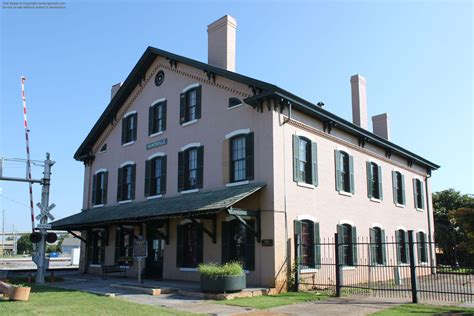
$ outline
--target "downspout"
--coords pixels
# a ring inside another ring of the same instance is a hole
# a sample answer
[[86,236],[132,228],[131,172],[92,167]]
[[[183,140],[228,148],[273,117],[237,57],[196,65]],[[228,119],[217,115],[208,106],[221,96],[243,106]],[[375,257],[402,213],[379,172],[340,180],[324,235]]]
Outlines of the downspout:
[[286,152],[285,139],[286,141],[285,134],[285,124],[291,120],[292,109],[292,105],[290,102],[289,107],[289,115],[287,119],[283,121],[282,127],[283,129],[283,170],[284,182],[283,180],[284,186],[284,205],[285,227],[285,251],[287,270],[287,288],[288,286],[288,281],[291,277],[292,270],[291,259],[291,255],[289,252],[290,250],[288,246],[289,239],[288,238],[288,227],[287,204],[287,200],[286,177]]
[[430,205],[429,201],[430,201],[429,195],[428,184],[428,179],[431,178],[431,169],[430,171],[429,169],[428,174],[425,178],[425,187],[426,205],[427,213],[428,233],[430,261],[431,273],[435,275],[436,271],[435,267],[433,264],[434,260],[433,259],[433,250],[434,242],[432,234],[431,224],[430,211]]

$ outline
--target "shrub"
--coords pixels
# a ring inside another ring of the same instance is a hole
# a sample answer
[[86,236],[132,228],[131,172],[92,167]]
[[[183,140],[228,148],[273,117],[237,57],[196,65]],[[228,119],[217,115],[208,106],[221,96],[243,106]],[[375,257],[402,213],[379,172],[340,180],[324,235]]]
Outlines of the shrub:
[[229,262],[221,265],[214,263],[210,263],[200,264],[198,268],[200,274],[207,276],[211,278],[215,278],[223,276],[236,276],[244,274],[244,270],[241,264],[237,262]]

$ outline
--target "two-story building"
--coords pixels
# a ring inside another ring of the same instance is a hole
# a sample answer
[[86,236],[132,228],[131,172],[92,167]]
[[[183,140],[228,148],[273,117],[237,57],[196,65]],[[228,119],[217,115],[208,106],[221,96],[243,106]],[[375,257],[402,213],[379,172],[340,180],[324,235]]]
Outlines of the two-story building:
[[[82,212],[52,223],[54,229],[80,230],[82,238],[80,269],[85,273],[100,273],[101,265],[127,265],[130,275],[137,273],[137,265],[133,258],[133,243],[139,235],[147,239],[148,253],[143,272],[146,277],[182,280],[198,280],[197,266],[202,262],[241,261],[246,271],[248,284],[284,289],[295,254],[294,238],[300,238],[301,261],[308,271],[317,274],[321,263],[320,239],[333,237],[336,231],[348,245],[360,236],[370,236],[376,243],[392,237],[404,244],[407,230],[414,230],[421,241],[433,240],[430,176],[439,166],[391,142],[388,114],[373,117],[373,133],[368,130],[365,79],[357,74],[351,78],[353,122],[345,120],[324,109],[322,104],[313,104],[277,86],[235,73],[236,20],[228,15],[208,26],[208,63],[200,62],[149,46],[124,82],[112,87],[111,101],[75,154],[74,159],[84,162],[84,198]],[[401,246],[397,254],[381,252],[373,257],[380,264],[395,254],[400,265],[406,263],[406,254]],[[342,258],[349,267],[365,255],[348,246]],[[423,248],[418,260],[432,260],[431,250]]]

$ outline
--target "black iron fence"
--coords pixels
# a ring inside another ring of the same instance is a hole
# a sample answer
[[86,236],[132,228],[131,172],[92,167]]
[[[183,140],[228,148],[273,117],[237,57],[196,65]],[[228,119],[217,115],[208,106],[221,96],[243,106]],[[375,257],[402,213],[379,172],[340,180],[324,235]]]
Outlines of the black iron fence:
[[307,288],[339,296],[347,294],[357,294],[411,299],[415,303],[421,300],[430,300],[460,302],[473,302],[474,296],[474,267],[456,267],[437,265],[435,260],[436,246],[433,242],[415,239],[412,231],[408,231],[405,239],[396,237],[374,240],[373,236],[365,238],[360,236],[355,240],[344,238],[337,234],[332,238],[317,240],[308,246],[302,242],[300,237],[295,236],[296,266],[294,270],[295,276],[295,284],[297,289]]

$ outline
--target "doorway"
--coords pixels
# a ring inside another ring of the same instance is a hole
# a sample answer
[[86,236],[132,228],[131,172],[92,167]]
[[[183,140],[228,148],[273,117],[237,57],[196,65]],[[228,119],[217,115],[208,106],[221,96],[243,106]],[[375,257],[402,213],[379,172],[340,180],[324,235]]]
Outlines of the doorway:
[[152,224],[147,226],[147,239],[148,255],[145,261],[145,277],[150,279],[159,280],[163,279],[163,267],[164,245],[165,241],[162,239],[162,235],[159,230],[163,225],[158,223]]

